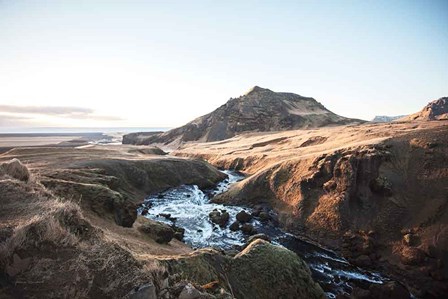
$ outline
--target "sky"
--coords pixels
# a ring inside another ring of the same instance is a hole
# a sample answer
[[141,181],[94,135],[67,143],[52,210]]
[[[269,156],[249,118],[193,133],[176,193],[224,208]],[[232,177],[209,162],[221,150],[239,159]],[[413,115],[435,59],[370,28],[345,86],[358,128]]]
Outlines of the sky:
[[0,0],[0,127],[67,126],[81,127],[106,126],[175,127],[214,110],[232,97],[238,97],[256,85],[276,91],[291,92],[315,98],[333,112],[344,116],[370,120],[376,115],[402,115],[418,111],[430,101],[448,95],[448,1],[427,0],[387,1],[128,1],[73,0],[44,1]]

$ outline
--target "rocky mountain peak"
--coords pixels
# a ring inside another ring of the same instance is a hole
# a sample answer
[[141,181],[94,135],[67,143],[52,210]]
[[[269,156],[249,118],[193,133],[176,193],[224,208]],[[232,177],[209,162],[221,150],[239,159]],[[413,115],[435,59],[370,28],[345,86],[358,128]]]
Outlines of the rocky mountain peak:
[[257,86],[255,86],[253,87],[247,91],[244,95],[252,95],[260,93],[268,92],[272,92],[271,90]]
[[427,104],[421,111],[400,119],[400,121],[424,120],[439,120],[448,119],[448,97],[442,97]]
[[301,96],[293,93],[277,92],[254,85],[245,95],[236,98],[232,98],[225,104],[208,114],[197,118],[183,126],[163,133],[138,139],[138,144],[161,144],[175,147],[183,143],[192,141],[205,142],[224,140],[243,133],[251,132],[283,131],[288,130],[360,123],[360,120],[346,118],[333,113],[327,109],[313,98]]

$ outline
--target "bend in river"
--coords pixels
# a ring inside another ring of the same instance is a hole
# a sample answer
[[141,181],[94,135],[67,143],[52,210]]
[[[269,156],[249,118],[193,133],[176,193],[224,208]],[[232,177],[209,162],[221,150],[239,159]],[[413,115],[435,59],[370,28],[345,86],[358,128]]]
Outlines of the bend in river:
[[[229,177],[218,184],[215,189],[204,192],[195,185],[183,185],[148,197],[142,207],[139,208],[139,214],[146,207],[149,213],[144,216],[168,224],[174,224],[185,229],[184,241],[195,248],[213,247],[225,250],[239,248],[246,243],[248,236],[243,234],[240,230],[234,231],[230,230],[229,225],[222,227],[211,222],[209,213],[215,210],[228,212],[230,217],[228,223],[233,223],[236,219],[236,215],[243,210],[250,214],[254,212],[251,208],[210,203],[210,195],[215,195],[227,191],[230,185],[243,179],[242,175],[233,171],[224,171]],[[388,280],[377,273],[369,272],[352,265],[343,258],[333,252],[303,240],[293,235],[286,233],[271,223],[264,223],[253,217],[250,222],[258,233],[265,233],[275,244],[283,246],[294,252],[307,262],[312,272],[313,277],[322,287],[329,298],[335,298],[337,294],[350,293],[354,285],[358,285],[376,283],[380,284]]]

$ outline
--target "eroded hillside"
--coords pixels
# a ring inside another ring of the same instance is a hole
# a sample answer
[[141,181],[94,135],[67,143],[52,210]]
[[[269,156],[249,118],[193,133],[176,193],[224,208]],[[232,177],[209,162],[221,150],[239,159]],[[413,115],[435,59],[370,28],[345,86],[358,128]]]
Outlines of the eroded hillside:
[[444,121],[431,122],[376,124],[292,131],[279,133],[241,135],[225,141],[184,146],[175,155],[200,157],[219,167],[238,169],[250,175],[247,179],[237,184],[228,192],[214,199],[221,202],[247,204],[252,206],[267,205],[277,212],[283,226],[293,232],[310,237],[320,243],[338,249],[355,264],[384,270],[393,275],[404,277],[420,296],[437,297],[446,292],[447,279],[448,221],[447,207],[448,199],[448,123]]

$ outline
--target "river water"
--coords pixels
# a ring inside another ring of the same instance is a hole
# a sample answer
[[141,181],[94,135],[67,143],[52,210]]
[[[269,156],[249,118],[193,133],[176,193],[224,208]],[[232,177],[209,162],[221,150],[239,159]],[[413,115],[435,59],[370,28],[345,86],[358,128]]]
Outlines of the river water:
[[[215,209],[227,211],[230,215],[229,225],[236,220],[236,214],[243,210],[250,214],[252,210],[246,207],[223,205],[210,202],[210,197],[228,190],[231,184],[244,179],[244,176],[232,171],[224,171],[229,177],[216,185],[216,189],[203,191],[194,185],[183,185],[148,197],[142,207],[139,208],[139,214],[146,207],[149,213],[144,216],[168,224],[174,224],[185,229],[184,242],[190,245],[194,248],[213,247],[225,250],[236,248],[245,244],[248,237],[239,231],[231,231],[228,227],[222,228],[210,221],[209,213]],[[259,233],[263,233],[269,236],[274,244],[285,247],[294,252],[307,262],[311,270],[313,278],[322,286],[328,298],[335,298],[337,294],[350,293],[354,285],[364,285],[374,283],[382,283],[387,280],[378,273],[369,272],[352,265],[347,261],[333,252],[306,241],[300,238],[285,232],[271,224],[262,223],[254,218],[251,223]],[[171,214],[168,219],[159,214]]]

